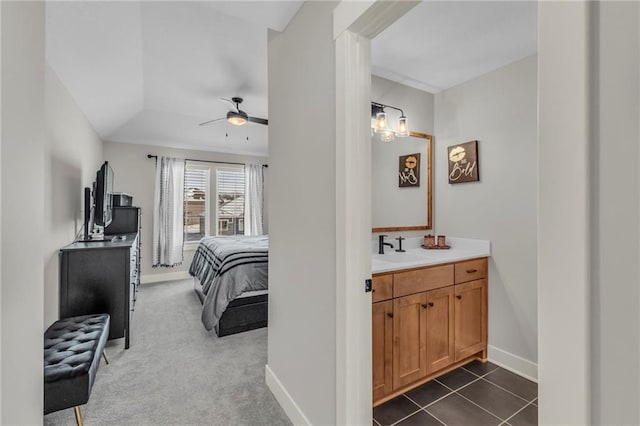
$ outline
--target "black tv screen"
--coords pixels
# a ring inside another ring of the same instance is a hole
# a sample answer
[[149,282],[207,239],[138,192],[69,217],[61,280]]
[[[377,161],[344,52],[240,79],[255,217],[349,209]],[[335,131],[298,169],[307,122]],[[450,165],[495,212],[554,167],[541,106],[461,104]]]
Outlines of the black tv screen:
[[95,203],[94,216],[94,224],[105,227],[109,225],[112,219],[112,204],[113,182],[113,171],[106,160],[97,173],[94,191],[94,199]]

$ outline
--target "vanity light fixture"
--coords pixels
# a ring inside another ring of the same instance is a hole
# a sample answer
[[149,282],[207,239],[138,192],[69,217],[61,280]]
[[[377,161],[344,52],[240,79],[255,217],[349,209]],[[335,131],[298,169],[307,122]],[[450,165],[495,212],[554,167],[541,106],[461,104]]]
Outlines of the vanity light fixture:
[[376,113],[375,118],[374,131],[377,133],[385,133],[388,131],[387,118],[387,114],[383,111]]
[[[403,110],[396,107],[375,102],[371,102],[372,128],[374,132],[380,134],[380,139],[384,142],[389,142],[393,141],[395,137],[405,137],[410,136],[407,117],[404,114]],[[384,110],[386,107],[400,111],[401,115],[399,119],[397,129],[395,130],[390,129],[386,112]]]

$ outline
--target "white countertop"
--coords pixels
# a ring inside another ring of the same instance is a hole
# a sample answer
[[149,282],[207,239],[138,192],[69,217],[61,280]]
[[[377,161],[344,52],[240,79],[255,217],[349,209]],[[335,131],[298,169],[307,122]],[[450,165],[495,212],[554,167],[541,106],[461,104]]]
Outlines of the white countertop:
[[396,252],[398,241],[393,239],[384,240],[393,244],[395,248],[385,247],[385,254],[378,254],[378,240],[372,241],[372,274],[434,265],[482,257],[487,257],[491,256],[490,241],[451,237],[447,237],[447,244],[452,248],[448,249],[424,249],[420,247],[423,242],[423,237],[407,238],[403,243],[404,252]]

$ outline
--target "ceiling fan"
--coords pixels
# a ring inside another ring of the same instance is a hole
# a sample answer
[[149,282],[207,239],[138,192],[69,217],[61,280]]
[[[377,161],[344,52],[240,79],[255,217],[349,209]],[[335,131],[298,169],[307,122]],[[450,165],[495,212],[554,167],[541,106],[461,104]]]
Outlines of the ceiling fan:
[[226,117],[223,117],[207,121],[199,124],[201,126],[205,126],[221,120],[227,120],[231,124],[237,126],[241,126],[247,123],[248,121],[264,125],[268,125],[268,119],[250,116],[244,111],[240,110],[239,106],[244,100],[240,97],[233,97],[231,100],[223,98],[220,99],[228,102],[232,104],[234,109],[227,112]]

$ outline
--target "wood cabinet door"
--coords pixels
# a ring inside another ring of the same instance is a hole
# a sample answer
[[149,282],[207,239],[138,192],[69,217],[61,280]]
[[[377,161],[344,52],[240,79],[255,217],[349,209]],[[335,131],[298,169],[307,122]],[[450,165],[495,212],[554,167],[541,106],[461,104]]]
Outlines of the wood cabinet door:
[[393,295],[393,274],[388,275],[376,276],[372,278],[372,301],[373,303],[382,301],[392,299]]
[[482,279],[455,286],[455,362],[472,355],[485,349],[487,341],[487,332],[486,303],[487,305],[486,279]]
[[394,299],[393,314],[393,386],[394,390],[425,377],[427,373],[426,362],[426,339],[427,311],[426,292],[415,294]]
[[427,374],[430,374],[446,367],[453,363],[455,359],[454,328],[454,288],[453,286],[427,292],[427,332],[426,342],[427,340],[426,352]]
[[393,338],[393,301],[389,300],[372,304],[372,334],[373,398],[374,402],[392,392],[393,388],[392,381],[392,362],[393,350],[392,346]]

